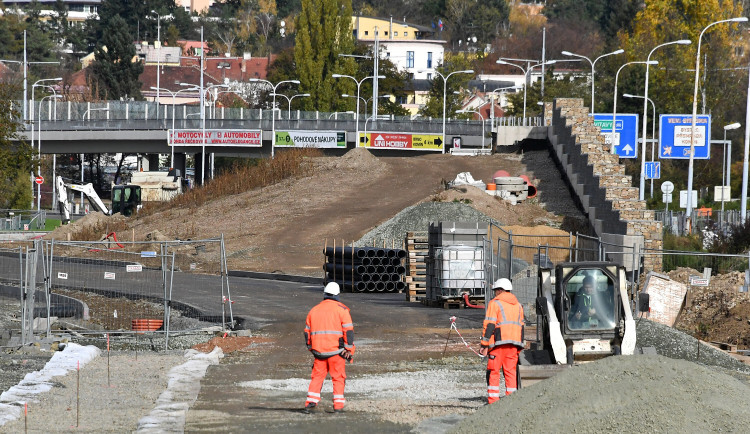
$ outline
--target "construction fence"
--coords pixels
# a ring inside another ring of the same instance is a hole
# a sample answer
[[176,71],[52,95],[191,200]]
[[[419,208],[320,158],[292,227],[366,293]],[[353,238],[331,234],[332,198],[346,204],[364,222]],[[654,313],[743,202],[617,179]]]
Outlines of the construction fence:
[[165,349],[169,346],[170,335],[191,333],[208,328],[225,329],[234,327],[225,249],[222,238],[204,240],[147,242],[77,241],[36,241],[26,246],[13,249],[0,249],[0,295],[19,300],[21,312],[21,331],[22,343],[32,342],[35,336],[50,336],[53,317],[66,329],[81,334],[113,333],[127,335],[150,333],[164,339]]

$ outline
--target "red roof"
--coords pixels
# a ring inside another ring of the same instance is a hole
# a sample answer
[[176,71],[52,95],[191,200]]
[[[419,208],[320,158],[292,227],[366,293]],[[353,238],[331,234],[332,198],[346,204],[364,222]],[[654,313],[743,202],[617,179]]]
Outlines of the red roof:
[[[200,68],[192,66],[161,66],[162,73],[159,79],[159,87],[170,90],[174,92],[187,88],[184,86],[180,86],[180,83],[188,83],[198,85],[200,84]],[[144,96],[155,94],[157,92],[149,88],[157,86],[157,65],[152,64],[150,65],[144,65],[144,72],[138,77],[142,84],[141,91]],[[204,87],[214,84],[219,84],[219,81],[205,73],[204,75]]]
[[[246,59],[239,57],[210,57],[204,59],[204,65],[206,74],[216,80],[223,82],[225,78],[231,81],[247,82],[250,78],[266,79],[268,67],[276,58],[275,54],[268,57],[261,57]],[[200,58],[196,57],[184,57],[180,60],[183,66],[193,66],[197,67],[200,63]]]

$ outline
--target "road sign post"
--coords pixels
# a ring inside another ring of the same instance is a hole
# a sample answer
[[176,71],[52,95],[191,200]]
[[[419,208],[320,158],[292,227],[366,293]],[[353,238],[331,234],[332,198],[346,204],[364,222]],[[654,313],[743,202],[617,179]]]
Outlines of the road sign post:
[[638,154],[637,148],[638,138],[638,114],[622,114],[618,113],[615,120],[616,124],[613,135],[612,122],[613,115],[611,114],[594,114],[594,124],[600,128],[603,135],[607,138],[607,142],[613,144],[616,154],[621,158],[637,158]]

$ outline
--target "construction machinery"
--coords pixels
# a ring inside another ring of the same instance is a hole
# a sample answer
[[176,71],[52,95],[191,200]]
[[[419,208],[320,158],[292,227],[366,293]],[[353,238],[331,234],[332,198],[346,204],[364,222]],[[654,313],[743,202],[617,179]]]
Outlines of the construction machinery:
[[634,355],[636,344],[636,326],[633,318],[624,267],[610,262],[559,263],[553,268],[540,268],[538,291],[536,302],[538,319],[538,341],[535,350],[546,352],[551,363],[564,364],[597,359],[611,355]]
[[85,196],[94,209],[106,215],[110,215],[120,213],[125,216],[129,216],[138,211],[141,207],[141,187],[137,185],[116,185],[112,187],[112,209],[108,209],[94,189],[92,183],[80,184],[65,183],[62,177],[58,176],[56,182],[58,205],[61,215],[62,224],[69,224],[72,210],[72,195],[78,192]]

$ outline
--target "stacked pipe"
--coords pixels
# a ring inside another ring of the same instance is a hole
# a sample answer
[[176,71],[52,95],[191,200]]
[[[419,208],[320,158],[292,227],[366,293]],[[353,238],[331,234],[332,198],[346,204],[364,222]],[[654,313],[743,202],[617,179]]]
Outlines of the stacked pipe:
[[324,266],[327,281],[334,281],[339,284],[344,291],[353,292],[402,292],[405,288],[404,277],[406,270],[401,261],[407,256],[406,250],[369,247],[326,247],[324,252],[326,259]]

